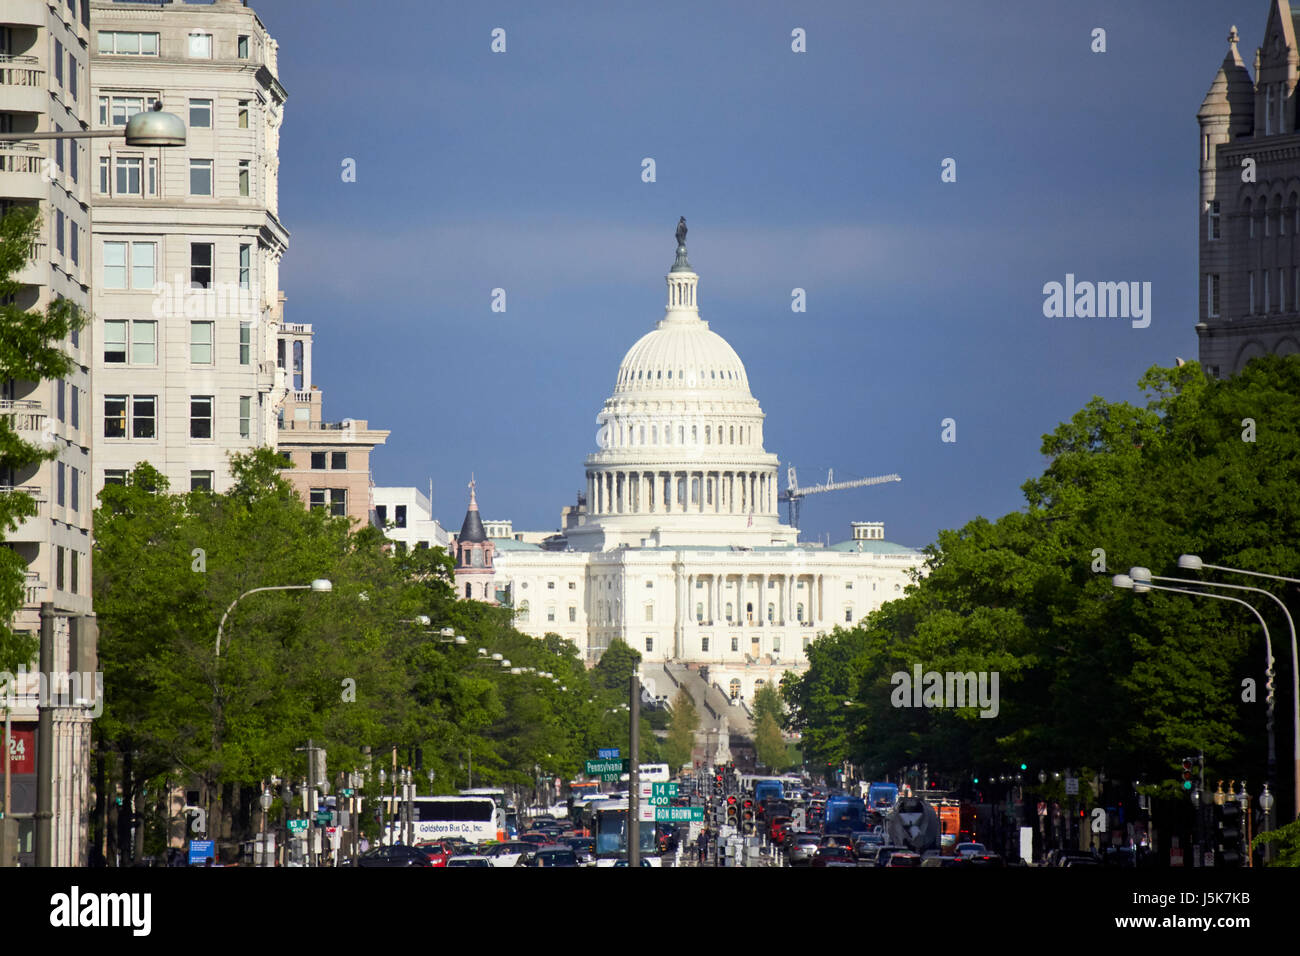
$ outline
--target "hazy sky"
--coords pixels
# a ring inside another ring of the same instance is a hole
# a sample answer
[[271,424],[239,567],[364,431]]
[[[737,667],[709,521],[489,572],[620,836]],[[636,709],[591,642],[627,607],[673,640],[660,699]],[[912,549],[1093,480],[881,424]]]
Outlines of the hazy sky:
[[[293,237],[281,271],[288,320],[315,326],[314,381],[324,390],[326,419],[363,418],[393,434],[371,459],[377,485],[433,485],[436,516],[458,529],[472,470],[486,517],[512,519],[517,529],[551,529],[585,483],[583,458],[596,449],[596,420],[625,351],[662,317],[677,218],[686,215],[702,317],[738,351],[765,415],[765,448],[797,468],[802,482],[899,472],[903,482],[806,498],[801,521],[806,537],[848,538],[850,520],[884,520],[888,539],[921,548],[941,529],[1021,508],[1020,484],[1042,471],[1041,437],[1094,397],[1138,401],[1137,380],[1148,366],[1196,358],[1198,111],[1237,24],[1248,65],[1264,29],[1269,2],[861,2],[447,3],[434,0],[252,0],[280,47],[279,76],[289,92],[280,150],[280,212]],[[1071,273],[1079,280],[1151,283],[1151,325],[1143,329],[1122,318],[1045,318],[1043,286]],[[941,420],[956,419],[956,443],[941,442]],[[791,311],[793,288],[806,289],[807,312]],[[492,289],[506,289],[507,312],[492,312]],[[956,160],[956,182],[940,182],[943,159]],[[493,29],[505,29],[506,53],[491,52]],[[642,182],[643,158],[655,159],[657,182]],[[806,30],[806,53],[791,51],[793,29]],[[1105,28],[1106,53],[1091,52],[1095,27]],[[341,180],[344,158],[356,160],[356,182]]]

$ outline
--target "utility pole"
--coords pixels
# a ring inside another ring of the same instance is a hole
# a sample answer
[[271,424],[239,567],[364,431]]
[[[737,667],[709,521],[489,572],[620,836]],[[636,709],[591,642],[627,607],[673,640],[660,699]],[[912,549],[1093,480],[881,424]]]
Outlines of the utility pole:
[[47,692],[40,696],[38,704],[37,791],[37,809],[35,815],[34,849],[36,866],[47,868],[53,866],[53,832],[52,787],[54,754],[53,739],[53,699],[51,694],[53,677],[54,641],[53,627],[55,615],[53,602],[42,602],[40,609],[39,681],[47,682]]
[[630,702],[629,781],[630,782],[627,838],[628,866],[639,867],[640,863],[639,835],[640,831],[639,808],[639,727],[640,681],[637,675],[633,674],[630,679]]

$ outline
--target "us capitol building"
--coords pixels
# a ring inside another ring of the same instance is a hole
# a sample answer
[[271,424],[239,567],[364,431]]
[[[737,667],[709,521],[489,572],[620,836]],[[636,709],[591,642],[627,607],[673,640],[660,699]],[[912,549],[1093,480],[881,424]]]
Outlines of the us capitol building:
[[781,523],[778,512],[778,457],[763,448],[763,412],[750,390],[745,368],[735,350],[700,317],[697,302],[698,277],[687,259],[684,219],[678,226],[676,260],[668,274],[666,315],[628,350],[618,370],[614,390],[599,415],[599,449],[585,460],[586,494],[564,512],[561,532],[539,542],[537,535],[501,536],[504,522],[482,521],[472,487],[469,511],[451,547],[457,564],[456,585],[460,597],[514,605],[518,629],[539,637],[551,631],[573,641],[593,664],[616,637],[642,652],[643,660],[707,665],[709,681],[750,700],[757,686],[805,668],[808,643],[837,625],[849,627],[888,600],[897,599],[924,557],[918,551],[885,541],[882,522],[854,522],[851,539],[828,547],[799,544],[797,529]]

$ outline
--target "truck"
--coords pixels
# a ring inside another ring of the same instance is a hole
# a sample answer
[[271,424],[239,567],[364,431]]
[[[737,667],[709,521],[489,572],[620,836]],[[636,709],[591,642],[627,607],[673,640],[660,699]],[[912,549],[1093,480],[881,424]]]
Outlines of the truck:
[[886,814],[883,826],[886,838],[890,845],[904,847],[916,853],[923,853],[927,850],[940,849],[941,839],[940,819],[934,808],[923,799],[913,796],[907,796],[898,800],[893,809]]
[[883,813],[890,811],[898,801],[899,788],[897,784],[882,782],[872,782],[867,785],[866,800],[868,809]]

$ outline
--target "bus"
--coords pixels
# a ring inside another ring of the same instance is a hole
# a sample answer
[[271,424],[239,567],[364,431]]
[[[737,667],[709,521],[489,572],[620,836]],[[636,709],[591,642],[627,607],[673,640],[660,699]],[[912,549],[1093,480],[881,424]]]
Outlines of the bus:
[[823,834],[847,834],[864,828],[866,817],[866,805],[863,798],[838,794],[827,798],[823,826]]
[[[469,842],[502,841],[506,838],[503,815],[491,798],[478,796],[417,796],[411,804],[411,844],[417,844],[449,837],[459,837]],[[407,801],[385,797],[383,803],[388,813],[388,824],[383,840],[386,845],[405,840],[402,814]]]
[[873,782],[868,785],[866,797],[868,806],[874,811],[883,813],[893,809],[898,800],[899,788],[897,784],[881,782]]
[[504,789],[500,788],[474,788],[457,791],[462,797],[485,797],[491,799],[496,807],[498,829],[509,832],[512,822],[510,818],[514,817],[513,824],[517,835],[517,812],[508,798]]
[[[668,764],[658,764],[639,764],[639,779],[641,784],[652,783],[665,783],[671,780]],[[630,774],[621,774],[620,781],[626,783],[630,781]]]
[[[619,859],[627,859],[628,819],[629,810],[627,798],[594,801],[588,805],[593,822],[592,831],[595,836],[597,867],[610,867],[615,865]],[[655,822],[640,821],[638,829],[638,840],[642,864],[654,867],[662,866],[658,854]]]

